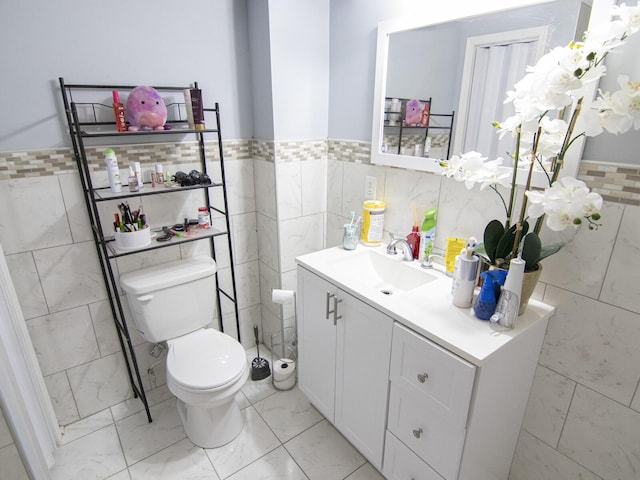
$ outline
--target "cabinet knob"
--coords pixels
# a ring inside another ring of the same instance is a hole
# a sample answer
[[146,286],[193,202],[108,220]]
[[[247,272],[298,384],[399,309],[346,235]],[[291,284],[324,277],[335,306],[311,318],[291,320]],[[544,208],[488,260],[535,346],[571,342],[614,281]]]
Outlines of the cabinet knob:
[[412,432],[414,437],[418,439],[421,438],[422,432],[423,434],[423,429],[421,428],[417,429],[414,429]]
[[428,374],[426,373],[421,373],[417,375],[417,378],[420,383],[425,383],[428,378]]

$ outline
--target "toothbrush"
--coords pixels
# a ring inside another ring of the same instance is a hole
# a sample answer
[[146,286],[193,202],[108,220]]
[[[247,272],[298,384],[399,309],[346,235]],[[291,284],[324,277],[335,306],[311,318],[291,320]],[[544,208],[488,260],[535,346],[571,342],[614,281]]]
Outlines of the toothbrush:
[[353,224],[355,216],[355,212],[353,211],[351,211],[350,214],[350,226],[353,226]]

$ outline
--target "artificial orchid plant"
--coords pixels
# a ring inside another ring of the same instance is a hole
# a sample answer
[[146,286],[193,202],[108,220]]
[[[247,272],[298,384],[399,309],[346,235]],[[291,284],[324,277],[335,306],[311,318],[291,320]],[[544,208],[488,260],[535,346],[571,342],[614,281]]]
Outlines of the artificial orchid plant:
[[[507,94],[506,102],[513,102],[515,114],[503,121],[493,123],[500,135],[511,134],[515,139],[512,169],[501,168],[504,159],[489,160],[476,151],[454,156],[444,164],[443,175],[462,181],[470,190],[478,182],[481,189],[490,188],[500,196],[506,212],[506,221],[493,220],[485,227],[483,247],[478,250],[491,265],[502,266],[520,254],[526,263],[525,271],[536,271],[541,260],[559,251],[564,243],[543,246],[539,236],[544,219],[548,228],[557,231],[587,223],[589,229],[598,229],[603,197],[592,191],[581,181],[569,176],[559,177],[566,153],[576,139],[582,136],[595,136],[605,131],[616,134],[640,128],[640,81],[630,81],[627,75],[619,75],[618,82],[620,89],[614,93],[598,91],[598,97],[586,112],[582,110],[586,86],[602,77],[606,70],[603,60],[609,52],[623,44],[628,36],[640,30],[640,1],[634,6],[619,5],[613,8],[611,20],[586,33],[582,42],[571,42],[568,46],[555,48],[541,58]],[[516,198],[516,177],[518,168],[528,167],[528,174],[518,218],[514,218]],[[535,169],[544,171],[550,186],[543,191],[531,190],[531,180]],[[575,133],[576,121],[582,112],[586,126],[583,132]],[[510,189],[507,202],[498,186]],[[531,232],[528,219],[537,219]]]

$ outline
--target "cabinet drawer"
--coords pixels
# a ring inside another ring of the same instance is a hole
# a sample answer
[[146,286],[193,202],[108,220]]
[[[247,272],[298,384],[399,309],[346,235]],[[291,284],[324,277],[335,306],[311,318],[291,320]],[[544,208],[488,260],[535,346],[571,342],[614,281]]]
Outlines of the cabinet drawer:
[[442,477],[425,463],[407,447],[398,440],[394,435],[387,431],[386,437],[383,474],[387,480],[442,480]]
[[391,366],[391,383],[406,389],[421,399],[423,409],[432,412],[455,428],[465,428],[474,381],[475,367],[469,363],[403,326],[397,323],[394,325]]
[[466,433],[466,428],[456,429],[446,422],[437,414],[426,411],[423,407],[423,400],[404,389],[395,387],[392,383],[389,407],[388,430],[392,433],[442,476],[448,480],[457,478],[458,470]]

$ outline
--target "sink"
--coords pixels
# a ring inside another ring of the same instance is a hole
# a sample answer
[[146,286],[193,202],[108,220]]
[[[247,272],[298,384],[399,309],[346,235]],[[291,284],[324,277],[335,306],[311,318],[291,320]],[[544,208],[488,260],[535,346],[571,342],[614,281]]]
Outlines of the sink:
[[352,255],[335,262],[333,266],[337,276],[346,284],[350,284],[362,288],[370,289],[388,295],[409,291],[434,281],[437,277],[421,269],[416,261],[412,262],[405,262],[401,260],[401,254],[393,255],[388,255],[377,250],[368,250],[362,249]]

